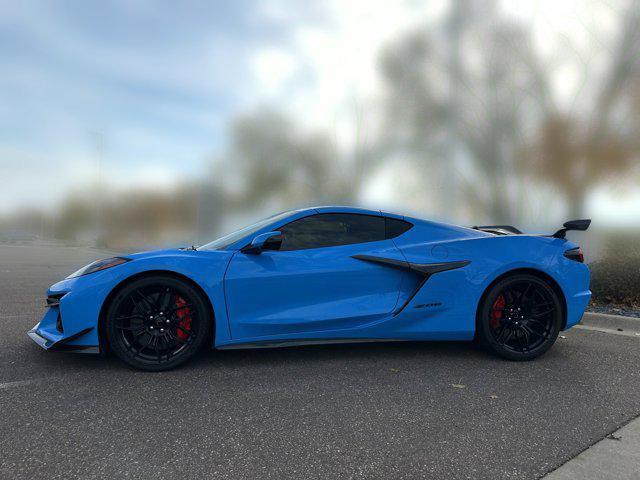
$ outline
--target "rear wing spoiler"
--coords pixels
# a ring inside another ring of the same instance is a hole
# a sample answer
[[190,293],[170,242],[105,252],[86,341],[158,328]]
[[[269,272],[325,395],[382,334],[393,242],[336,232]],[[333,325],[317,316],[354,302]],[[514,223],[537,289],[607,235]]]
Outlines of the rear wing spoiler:
[[[590,225],[591,221],[590,219],[580,219],[578,220],[574,220],[568,221],[563,224],[563,227],[550,236],[557,238],[564,239],[566,236],[566,232],[571,230],[576,231],[586,231]],[[522,234],[523,232],[513,226],[507,225],[488,225],[484,226],[476,226],[470,227],[473,229],[499,235],[515,235]]]
[[591,223],[591,219],[580,219],[568,221],[563,224],[563,228],[560,229],[553,234],[552,237],[557,238],[564,239],[566,236],[566,232],[571,230],[576,231],[586,231]]

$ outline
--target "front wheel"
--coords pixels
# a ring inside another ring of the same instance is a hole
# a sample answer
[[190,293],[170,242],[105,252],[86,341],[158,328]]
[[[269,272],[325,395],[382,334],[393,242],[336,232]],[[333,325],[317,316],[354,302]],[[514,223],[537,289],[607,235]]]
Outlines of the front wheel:
[[516,274],[498,281],[488,292],[478,310],[477,326],[479,341],[491,351],[509,360],[530,360],[543,354],[554,344],[560,331],[562,319],[562,309],[560,300],[554,289],[541,278],[528,274]]
[[161,371],[173,368],[187,361],[199,352],[209,337],[212,322],[206,304],[200,293],[189,284],[171,276],[158,275],[141,278],[132,282],[119,291],[110,302],[106,316],[106,334],[112,349],[119,358],[135,368],[150,371]]

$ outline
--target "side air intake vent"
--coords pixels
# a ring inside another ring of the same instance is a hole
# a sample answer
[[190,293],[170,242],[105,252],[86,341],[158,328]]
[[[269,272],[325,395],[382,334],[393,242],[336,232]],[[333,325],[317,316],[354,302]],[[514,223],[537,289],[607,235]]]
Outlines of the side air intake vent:
[[52,307],[58,306],[60,302],[60,299],[67,293],[61,293],[59,294],[49,295],[46,300],[47,306]]

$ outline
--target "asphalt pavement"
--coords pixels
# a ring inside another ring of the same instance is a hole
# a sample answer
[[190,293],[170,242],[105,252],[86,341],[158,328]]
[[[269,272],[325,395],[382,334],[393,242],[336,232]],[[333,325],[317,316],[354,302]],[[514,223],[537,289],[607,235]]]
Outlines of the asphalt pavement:
[[303,347],[245,351],[211,351],[179,370],[157,374],[134,371],[114,358],[42,350],[24,334],[40,319],[46,287],[93,259],[111,255],[96,250],[73,248],[0,246],[0,479],[108,478],[165,479],[174,478],[303,478],[492,478],[538,479],[640,415],[640,337],[586,328],[569,330],[545,356],[533,362],[517,363],[494,358],[469,343],[388,343]]

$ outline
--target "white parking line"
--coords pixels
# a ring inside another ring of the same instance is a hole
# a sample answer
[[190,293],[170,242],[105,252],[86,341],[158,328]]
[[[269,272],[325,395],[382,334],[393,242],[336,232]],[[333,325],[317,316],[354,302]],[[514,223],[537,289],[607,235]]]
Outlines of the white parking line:
[[16,381],[10,382],[0,383],[0,390],[5,390],[10,388],[24,386],[36,383],[36,380],[24,380],[20,381]]
[[626,315],[608,314],[588,311],[584,313],[584,317],[598,318],[603,319],[608,319],[613,321],[620,320],[626,321],[629,320],[634,320],[640,322],[640,317],[624,316]]
[[573,328],[584,330],[593,331],[610,334],[630,337],[634,337],[640,339],[640,332],[628,331],[623,330],[623,331],[600,327],[585,325],[575,325]]

